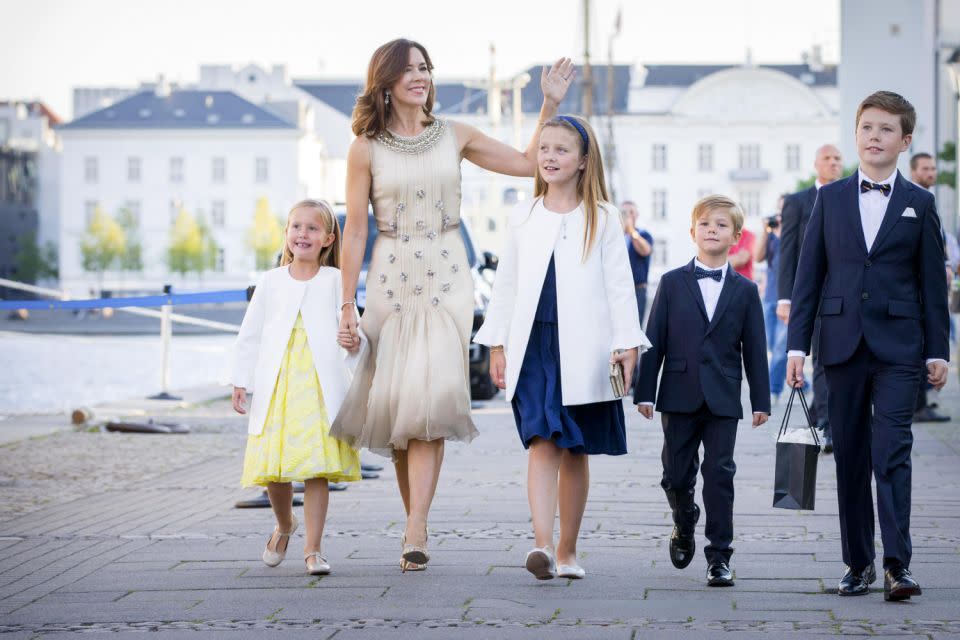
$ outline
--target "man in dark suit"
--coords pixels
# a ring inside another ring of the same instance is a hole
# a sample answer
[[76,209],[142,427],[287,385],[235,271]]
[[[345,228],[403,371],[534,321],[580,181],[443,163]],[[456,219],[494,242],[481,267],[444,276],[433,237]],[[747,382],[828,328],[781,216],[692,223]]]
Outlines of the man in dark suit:
[[[782,225],[780,248],[780,267],[778,283],[778,294],[777,317],[784,323],[788,322],[791,304],[791,295],[795,280],[802,241],[819,189],[839,179],[842,174],[842,160],[840,151],[834,145],[826,144],[817,149],[814,165],[816,176],[814,185],[802,191],[792,194],[785,199],[781,215]],[[830,453],[833,448],[832,438],[828,417],[827,404],[828,392],[817,343],[818,332],[815,328],[813,350],[813,379],[814,395],[812,411],[816,426],[822,430],[822,445],[825,453]]]
[[871,467],[875,479],[883,552],[885,600],[902,600],[922,593],[909,568],[912,551],[910,536],[912,419],[922,367],[926,367],[928,380],[937,389],[946,383],[949,349],[947,293],[944,275],[944,247],[933,195],[904,179],[897,170],[897,157],[909,147],[916,120],[915,108],[899,94],[881,90],[867,97],[857,109],[856,138],[860,166],[857,174],[821,188],[806,230],[793,292],[788,335],[788,385],[802,385],[804,358],[810,347],[816,315],[820,316],[820,352],[829,389],[828,409],[834,440],[842,553],[847,569],[837,589],[840,595],[864,595],[875,578],[874,511],[871,489]]
[[[709,586],[733,586],[729,564],[733,550],[734,450],[738,421],[744,416],[740,398],[744,364],[750,389],[754,428],[766,422],[771,408],[763,312],[756,284],[735,272],[727,262],[728,251],[739,238],[744,215],[735,202],[723,196],[707,196],[694,206],[691,233],[698,248],[697,258],[684,267],[670,271],[661,278],[646,329],[653,346],[643,354],[634,399],[641,414],[652,419],[655,397],[657,410],[661,412],[664,443],[662,452],[663,474],[661,482],[673,514],[674,528],[670,543],[670,558],[676,568],[688,567],[695,553],[695,527],[700,511],[694,500],[699,448],[703,443],[703,498],[706,515],[705,534],[710,543],[705,550],[708,563],[707,582]],[[663,377],[657,394],[657,376],[663,364]]]

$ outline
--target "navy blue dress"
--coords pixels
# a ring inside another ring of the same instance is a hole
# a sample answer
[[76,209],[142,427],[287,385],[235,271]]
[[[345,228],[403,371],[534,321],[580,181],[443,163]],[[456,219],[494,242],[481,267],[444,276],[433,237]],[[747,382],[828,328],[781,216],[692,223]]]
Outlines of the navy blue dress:
[[580,405],[563,406],[562,402],[555,264],[551,257],[521,368],[512,406],[519,434],[524,447],[528,448],[534,436],[551,440],[559,447],[576,453],[618,455],[626,454],[625,418],[621,401],[617,400]]

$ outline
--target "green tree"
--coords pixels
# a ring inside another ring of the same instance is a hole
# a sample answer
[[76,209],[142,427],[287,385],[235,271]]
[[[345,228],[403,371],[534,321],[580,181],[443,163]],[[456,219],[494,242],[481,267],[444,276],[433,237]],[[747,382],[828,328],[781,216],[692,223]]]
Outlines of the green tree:
[[219,248],[209,226],[204,218],[200,217],[198,221],[198,225],[201,238],[201,251],[198,257],[195,270],[201,275],[205,271],[211,271],[215,268],[218,249]]
[[282,249],[283,237],[283,226],[272,211],[266,197],[262,197],[257,200],[253,225],[248,234],[248,243],[255,253],[257,270],[267,270],[275,265],[277,252]]
[[118,262],[119,268],[124,271],[138,272],[143,270],[142,245],[139,239],[139,222],[128,208],[124,207],[118,212],[117,222],[124,231],[125,239],[125,250],[119,257]]
[[[806,179],[800,180],[799,179],[795,187],[795,192],[803,191],[815,185],[817,177],[815,172]],[[858,165],[856,164],[845,167],[841,177],[847,177],[856,172]]]
[[38,280],[46,278],[56,278],[58,274],[58,255],[56,246],[50,242],[45,243],[43,247],[38,246],[36,235],[32,233],[23,237],[15,259],[17,277],[23,282],[34,283]]
[[168,263],[170,270],[183,276],[193,271],[202,271],[196,267],[203,265],[204,240],[201,228],[195,217],[185,209],[181,207],[175,220],[171,233],[170,245],[168,251]]
[[123,230],[116,220],[104,212],[98,204],[81,241],[80,246],[84,271],[97,272],[98,286],[102,288],[103,273],[115,264],[126,249],[126,238]]
[[944,185],[956,190],[956,172],[957,150],[955,142],[951,141],[946,141],[943,148],[936,156],[941,161],[949,164],[949,168],[943,167],[938,168],[937,184]]

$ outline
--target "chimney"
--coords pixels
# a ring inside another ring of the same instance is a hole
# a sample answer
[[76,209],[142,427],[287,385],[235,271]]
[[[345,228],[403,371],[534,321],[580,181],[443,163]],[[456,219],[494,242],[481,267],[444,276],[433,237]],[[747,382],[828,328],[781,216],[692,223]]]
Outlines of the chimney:
[[810,71],[817,72],[823,71],[824,67],[822,56],[822,45],[816,44],[812,46],[809,64]]
[[163,74],[159,74],[157,80],[154,90],[155,95],[162,98],[169,97],[170,93],[170,86]]

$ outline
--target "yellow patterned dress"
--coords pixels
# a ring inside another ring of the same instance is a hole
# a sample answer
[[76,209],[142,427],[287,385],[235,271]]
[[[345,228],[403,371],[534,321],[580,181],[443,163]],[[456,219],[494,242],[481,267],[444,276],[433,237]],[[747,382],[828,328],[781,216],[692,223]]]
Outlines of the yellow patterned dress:
[[264,486],[272,482],[280,483],[320,478],[338,482],[361,480],[358,451],[329,434],[330,422],[301,317],[298,313],[282,362],[261,434],[248,436],[241,483],[245,487]]

